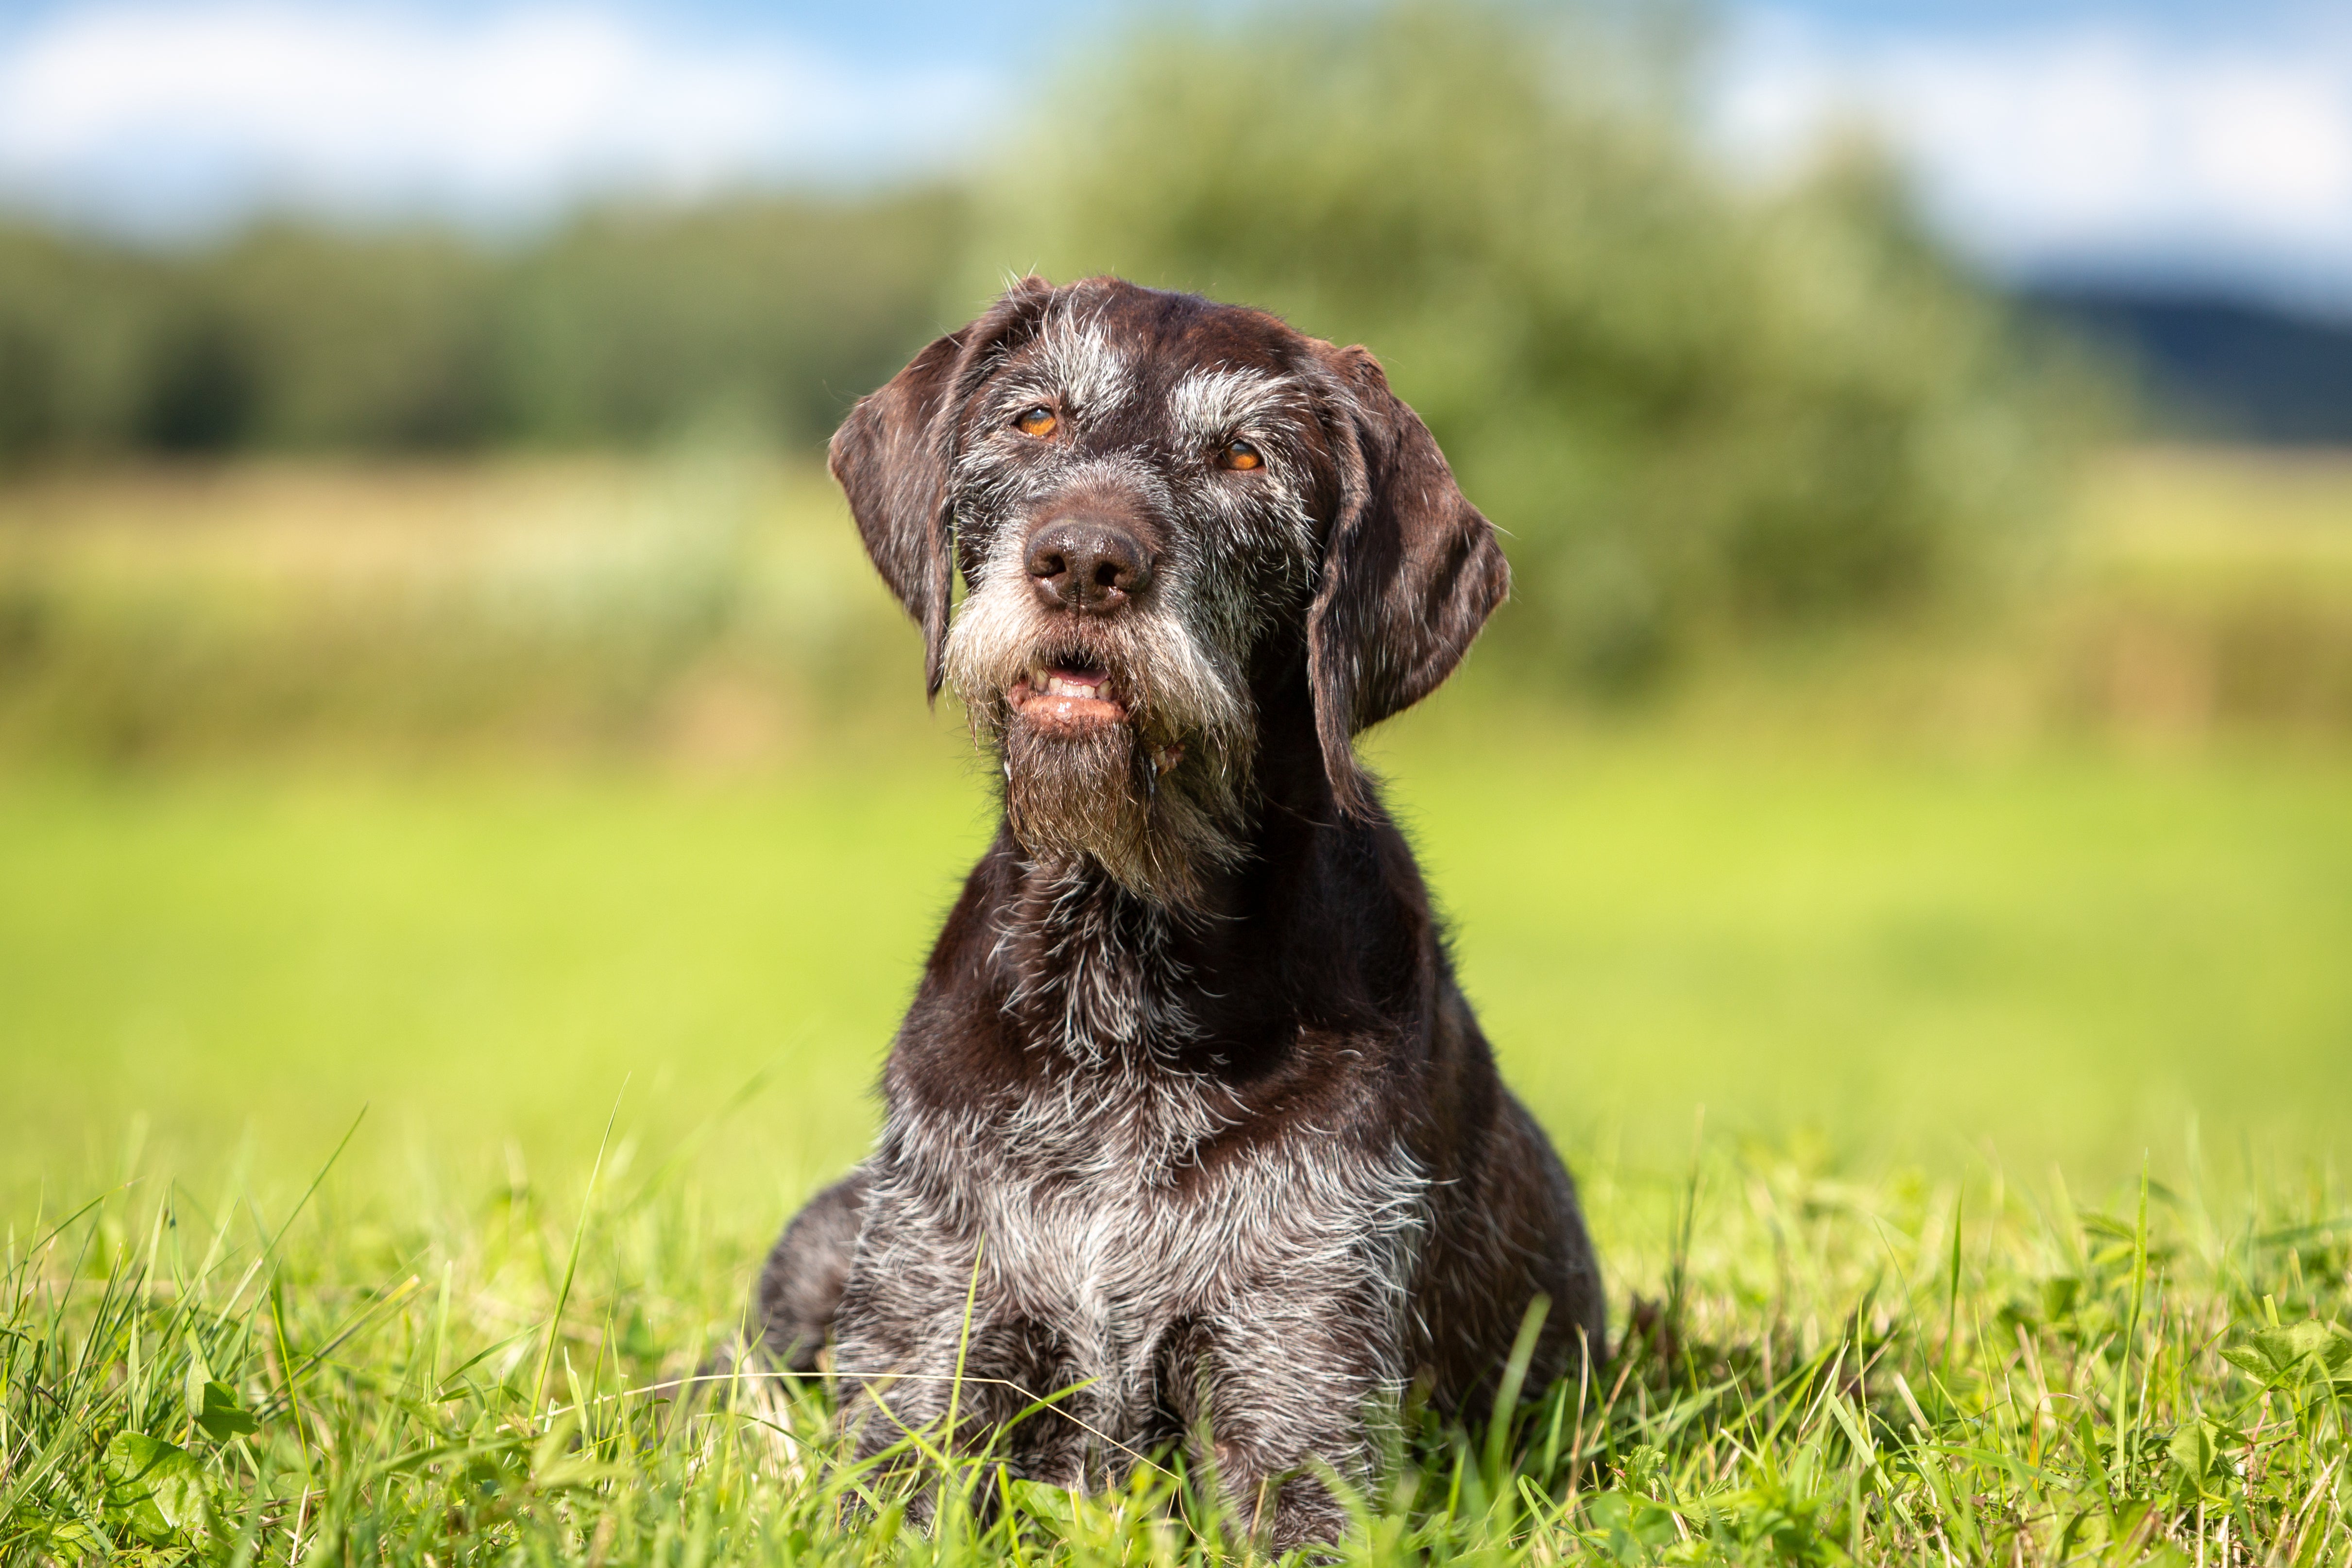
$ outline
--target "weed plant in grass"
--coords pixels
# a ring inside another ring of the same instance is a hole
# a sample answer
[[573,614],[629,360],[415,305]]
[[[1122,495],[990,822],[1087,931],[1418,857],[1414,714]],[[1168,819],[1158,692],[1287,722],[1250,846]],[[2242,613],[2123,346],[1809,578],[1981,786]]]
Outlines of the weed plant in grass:
[[[331,1180],[307,1193],[135,1180],[65,1215],[16,1216],[0,1263],[0,1561],[38,1563],[898,1563],[912,1568],[1255,1562],[1248,1528],[1176,1454],[1147,1455],[1112,1491],[1082,1498],[1018,1480],[923,1436],[904,1452],[913,1480],[841,1464],[823,1382],[717,1378],[682,1402],[672,1385],[732,1341],[759,1235],[715,1225],[690,1158],[646,1171],[604,1158],[580,1194],[515,1180],[439,1203],[352,1197]],[[2352,1394],[2352,1205],[2325,1174],[2230,1196],[2144,1181],[2083,1205],[2058,1181],[2031,1194],[1988,1169],[1955,1184],[1856,1176],[1767,1150],[1712,1147],[1675,1180],[1588,1173],[1620,1316],[1617,1358],[1555,1388],[1521,1388],[1492,1426],[1460,1432],[1413,1410],[1335,1560],[1351,1564],[1604,1563],[2324,1563],[2352,1552],[2346,1415]],[[907,1523],[910,1483],[946,1500],[933,1531]]]

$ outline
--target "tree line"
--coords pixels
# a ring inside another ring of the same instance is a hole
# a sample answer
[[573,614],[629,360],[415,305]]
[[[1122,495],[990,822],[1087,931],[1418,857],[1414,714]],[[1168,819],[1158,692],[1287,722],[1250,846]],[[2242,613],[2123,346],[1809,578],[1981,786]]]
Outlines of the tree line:
[[18,222],[0,226],[0,458],[268,449],[454,450],[505,444],[636,444],[711,416],[737,419],[789,446],[823,440],[845,400],[887,375],[930,324],[968,221],[969,200],[954,191],[929,190],[851,199],[755,195],[685,209],[617,206],[579,214],[551,232],[505,245],[450,230],[352,231],[287,220],[266,222],[209,247],[162,252]]
[[504,444],[643,444],[714,418],[813,450],[849,403],[1021,269],[1063,279],[1100,270],[1271,307],[1318,335],[1370,344],[1440,437],[1472,496],[1508,531],[1519,600],[1495,634],[1508,664],[1592,687],[1639,687],[1725,632],[1899,610],[1970,581],[2051,509],[2054,480],[2102,395],[1915,222],[1899,182],[1864,149],[1834,150],[1801,176],[1764,184],[1731,177],[1691,129],[1689,56],[1596,12],[1409,3],[1362,11],[1267,10],[1139,34],[1067,70],[1032,121],[992,134],[969,177],[934,188],[835,197],[757,194],[687,208],[609,206],[507,243],[435,229],[362,233],[273,221],[212,246],[164,255],[18,225],[0,229],[0,456],[249,449],[460,449]]

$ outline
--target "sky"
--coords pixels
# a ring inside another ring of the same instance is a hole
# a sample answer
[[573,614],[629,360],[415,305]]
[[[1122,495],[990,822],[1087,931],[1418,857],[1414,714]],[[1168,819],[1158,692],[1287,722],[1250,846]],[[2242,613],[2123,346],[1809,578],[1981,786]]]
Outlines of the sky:
[[[258,210],[292,208],[365,222],[422,214],[494,226],[531,223],[584,196],[625,193],[683,196],[751,183],[853,184],[950,168],[974,156],[1054,63],[1139,15],[1213,18],[1243,0],[1024,0],[1024,4],[745,5],[739,0],[0,0],[0,202],[124,232],[167,237],[210,232]],[[2184,288],[2352,313],[2352,3],[2142,0],[1721,0],[1702,100],[1707,137],[1742,178],[1774,179],[1839,128],[1864,125],[1897,152],[1935,223],[1963,250],[2011,279]]]

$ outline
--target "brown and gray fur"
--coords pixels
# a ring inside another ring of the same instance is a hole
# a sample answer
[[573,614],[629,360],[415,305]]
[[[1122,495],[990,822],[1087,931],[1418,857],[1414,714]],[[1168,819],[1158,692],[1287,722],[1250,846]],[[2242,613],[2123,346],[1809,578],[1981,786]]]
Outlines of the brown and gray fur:
[[[1445,1411],[1474,1416],[1490,1392],[1531,1300],[1550,1301],[1530,1376],[1536,1386],[1602,1354],[1601,1285],[1570,1177],[1537,1123],[1500,1083],[1409,848],[1352,752],[1352,735],[1422,698],[1449,674],[1508,584],[1495,534],[1368,352],[1312,340],[1266,314],[1097,278],[1059,289],[1030,278],[858,405],[832,442],[832,463],[876,566],[925,631],[929,689],[950,683],[1002,770],[1004,820],[948,919],[884,1070],[887,1121],[874,1155],[792,1222],[764,1268],[755,1300],[765,1349],[791,1368],[811,1370],[826,1344],[861,1458],[945,1420],[961,1349],[960,1447],[993,1441],[1017,1473],[1059,1485],[1098,1485],[1157,1447],[1190,1442],[1239,1512],[1277,1547],[1336,1538],[1345,1518],[1316,1467],[1369,1480],[1385,1423],[1416,1379]],[[1081,1389],[1006,1429],[1034,1398]],[[950,570],[967,587],[950,616]]]

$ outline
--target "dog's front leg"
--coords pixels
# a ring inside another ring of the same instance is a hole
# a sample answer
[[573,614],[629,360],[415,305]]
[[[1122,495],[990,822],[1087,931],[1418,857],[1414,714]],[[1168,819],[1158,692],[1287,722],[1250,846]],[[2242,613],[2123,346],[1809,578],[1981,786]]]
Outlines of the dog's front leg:
[[[1081,1482],[1085,1434],[1060,1407],[1034,1408],[1042,1396],[1068,1383],[1065,1352],[1057,1334],[1033,1318],[931,1314],[894,1319],[845,1310],[837,1357],[845,1385],[841,1420],[855,1458],[884,1487],[929,1468],[935,1458],[981,1459],[1013,1475],[1074,1486]],[[920,1486],[909,1500],[909,1518],[927,1524],[936,1510],[936,1479]],[[971,1494],[983,1516],[997,1495],[993,1484],[982,1484]]]
[[1335,1542],[1347,1526],[1347,1513],[1325,1479],[1327,1471],[1360,1489],[1374,1479],[1381,1426],[1393,1422],[1402,1388],[1402,1341],[1393,1307],[1371,1290],[1285,1298],[1271,1289],[1252,1306],[1200,1323],[1180,1340],[1171,1370],[1172,1402],[1191,1430],[1193,1458],[1212,1468],[1236,1523],[1277,1552],[1307,1542]]

